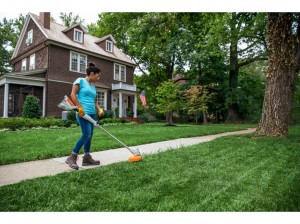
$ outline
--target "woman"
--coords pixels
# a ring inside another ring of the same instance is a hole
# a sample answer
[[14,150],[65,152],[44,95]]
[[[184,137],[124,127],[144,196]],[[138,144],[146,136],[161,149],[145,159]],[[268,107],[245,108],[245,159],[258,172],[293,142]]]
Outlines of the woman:
[[90,116],[95,120],[97,119],[96,110],[99,117],[103,116],[103,111],[98,104],[96,98],[96,89],[93,84],[100,78],[101,72],[99,68],[95,67],[94,63],[90,62],[86,70],[87,74],[85,78],[80,78],[76,79],[74,83],[72,88],[71,97],[73,101],[78,108],[76,115],[77,120],[81,128],[82,135],[73,148],[71,153],[65,162],[73,169],[79,170],[79,168],[76,162],[78,157],[79,152],[82,146],[84,147],[84,154],[82,164],[82,166],[95,165],[100,165],[100,160],[94,160],[90,154],[90,148],[93,134],[94,126],[93,124],[83,118],[84,114],[88,114]]

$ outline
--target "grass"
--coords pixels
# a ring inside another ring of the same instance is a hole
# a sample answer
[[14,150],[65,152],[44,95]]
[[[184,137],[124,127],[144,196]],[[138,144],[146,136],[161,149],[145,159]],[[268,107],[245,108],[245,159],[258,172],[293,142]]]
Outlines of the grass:
[[[21,131],[12,131],[0,132],[0,139],[4,144],[0,144],[0,165],[43,159],[59,157],[68,155],[78,139],[80,138],[81,134],[80,128],[67,128],[63,129],[45,129]],[[133,146],[143,144],[185,137],[200,136],[230,131],[242,130],[248,127],[254,127],[254,125],[209,125],[205,126],[201,125],[179,125],[171,127],[167,127],[162,124],[154,123],[156,124],[129,125],[109,126],[105,128],[119,139],[129,146]],[[109,136],[98,128],[96,128],[94,134],[91,151],[100,151],[110,149],[123,147],[118,143]]]
[[131,163],[123,162],[93,169],[84,170],[79,172],[68,172],[49,177],[44,177],[26,181],[16,184],[0,187],[0,211],[192,211],[292,211],[300,211],[300,126],[293,126],[288,137],[282,138],[274,138],[268,137],[254,138],[252,134],[222,137],[213,141],[147,156],[139,163]]

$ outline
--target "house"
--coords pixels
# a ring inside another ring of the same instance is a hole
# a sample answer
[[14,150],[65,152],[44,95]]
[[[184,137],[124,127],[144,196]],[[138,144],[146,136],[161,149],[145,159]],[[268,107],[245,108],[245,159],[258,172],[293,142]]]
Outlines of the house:
[[73,83],[77,77],[86,77],[86,71],[87,63],[91,61],[95,63],[102,71],[102,76],[95,84],[97,92],[97,100],[100,106],[106,110],[117,111],[116,117],[128,117],[127,111],[132,111],[134,117],[137,117],[137,98],[136,87],[133,83],[133,75],[136,65],[129,57],[116,47],[116,42],[111,34],[100,38],[88,34],[84,26],[79,23],[70,27],[66,27],[50,20],[50,12],[43,12],[38,15],[30,13],[28,14],[22,31],[11,60],[13,67],[13,72],[4,74],[0,78],[0,117],[21,116],[23,104],[27,95],[31,94],[39,98],[41,105],[43,116],[47,116],[62,117],[62,112],[56,105],[62,101],[64,95],[70,95]]

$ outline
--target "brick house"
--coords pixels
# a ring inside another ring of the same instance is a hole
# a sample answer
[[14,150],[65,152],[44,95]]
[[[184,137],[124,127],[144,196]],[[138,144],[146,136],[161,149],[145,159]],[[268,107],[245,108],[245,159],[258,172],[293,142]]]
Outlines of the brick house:
[[0,78],[0,117],[22,116],[22,109],[24,101],[27,95],[31,94],[39,98],[41,105],[43,116],[47,116],[62,117],[62,111],[56,105],[62,101],[64,95],[70,95],[71,91],[72,85],[76,78],[86,76],[85,70],[89,61],[93,61],[102,71],[102,76],[95,84],[97,91],[97,100],[102,108],[116,112],[118,117],[127,117],[133,113],[134,118],[137,116],[137,98],[136,87],[133,83],[133,74],[136,64],[116,46],[116,42],[111,34],[101,38],[92,36],[86,32],[85,28],[79,23],[69,28],[51,21],[49,12],[42,12],[38,16],[29,12],[22,31],[11,60],[13,67],[13,72],[4,74]]

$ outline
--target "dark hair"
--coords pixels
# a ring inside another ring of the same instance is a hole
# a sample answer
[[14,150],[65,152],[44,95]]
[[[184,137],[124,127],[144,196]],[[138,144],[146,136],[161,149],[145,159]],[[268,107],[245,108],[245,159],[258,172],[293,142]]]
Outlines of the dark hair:
[[97,68],[93,62],[89,62],[88,64],[88,68],[87,66],[86,71],[87,75],[90,75],[91,72],[97,73],[101,73],[101,71],[98,67]]

